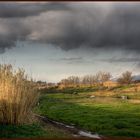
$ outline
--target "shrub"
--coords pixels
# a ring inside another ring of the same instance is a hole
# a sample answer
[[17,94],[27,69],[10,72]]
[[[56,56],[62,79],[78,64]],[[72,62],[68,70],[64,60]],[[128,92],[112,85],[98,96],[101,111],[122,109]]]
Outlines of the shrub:
[[9,124],[22,124],[29,121],[31,117],[32,113],[32,109],[36,103],[38,99],[38,94],[35,87],[33,80],[26,75],[24,70],[23,69],[13,70],[13,69],[12,65],[8,64],[3,64],[1,65],[0,66],[0,123]]

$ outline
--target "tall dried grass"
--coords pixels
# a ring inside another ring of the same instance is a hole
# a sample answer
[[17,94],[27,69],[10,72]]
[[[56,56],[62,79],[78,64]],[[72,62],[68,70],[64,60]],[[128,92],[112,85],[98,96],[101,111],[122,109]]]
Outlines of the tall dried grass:
[[22,124],[30,120],[32,112],[32,109],[36,103],[38,99],[38,94],[35,87],[33,80],[26,75],[24,70],[22,69],[14,70],[11,64],[3,64],[1,65],[0,66],[0,123],[9,124]]

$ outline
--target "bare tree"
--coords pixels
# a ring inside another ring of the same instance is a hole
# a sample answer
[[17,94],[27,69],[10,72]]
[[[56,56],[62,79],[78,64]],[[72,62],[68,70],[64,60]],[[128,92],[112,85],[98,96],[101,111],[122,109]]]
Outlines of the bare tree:
[[68,78],[64,79],[62,79],[60,83],[64,86],[66,87],[69,86],[80,86],[78,85],[83,84],[85,86],[91,86],[96,85],[100,84],[98,85],[103,85],[103,81],[104,82],[110,79],[111,76],[110,73],[104,72],[99,72],[95,75],[86,75],[82,77],[74,76],[69,76]]
[[131,84],[132,80],[132,72],[128,71],[127,71],[123,73],[122,74],[117,80],[119,84],[128,84],[126,85]]
[[99,83],[99,75],[97,74],[95,75],[90,75],[89,79],[90,83],[90,85],[93,85],[91,86],[96,85]]
[[60,83],[65,87],[67,87],[69,83],[67,79],[62,79]]
[[111,76],[112,75],[108,72],[100,72],[102,71],[99,72],[96,74],[98,81],[100,84],[101,85],[103,85],[103,83],[109,80],[110,80]]
[[63,84],[64,83],[66,82],[68,86],[75,86],[79,85],[80,81],[79,77],[77,76],[69,76],[67,79],[63,80]]
[[75,76],[74,79],[74,84],[76,84],[76,86],[79,86],[80,82],[80,78],[77,76]]
[[89,75],[85,75],[82,79],[82,84],[85,85],[89,85],[90,81],[90,79]]

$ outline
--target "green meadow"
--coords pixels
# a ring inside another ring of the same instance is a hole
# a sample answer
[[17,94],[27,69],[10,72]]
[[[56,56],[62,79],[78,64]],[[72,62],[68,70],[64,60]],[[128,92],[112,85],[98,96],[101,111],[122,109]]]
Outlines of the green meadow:
[[113,136],[134,137],[140,137],[140,103],[136,103],[131,100],[124,100],[120,98],[106,97],[98,97],[92,98],[89,96],[94,95],[94,92],[84,92],[77,95],[63,93],[43,94],[42,95],[40,99],[40,104],[35,110],[38,114],[49,117],[50,118],[70,125],[74,125],[79,128],[89,131],[97,133],[100,135],[109,136]]

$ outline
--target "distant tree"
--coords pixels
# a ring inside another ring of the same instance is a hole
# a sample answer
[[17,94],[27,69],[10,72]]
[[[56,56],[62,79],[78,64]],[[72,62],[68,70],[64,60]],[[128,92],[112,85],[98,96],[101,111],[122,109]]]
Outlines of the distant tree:
[[95,75],[91,75],[90,78],[90,84],[93,85],[97,85],[99,82],[99,75],[97,74]]
[[65,87],[67,87],[69,83],[70,82],[66,79],[62,79],[60,83]]
[[43,81],[40,80],[36,82],[38,85],[46,85],[46,83],[47,82]]
[[109,80],[110,80],[111,76],[112,75],[108,72],[101,72],[101,71],[97,73],[96,76],[98,80],[98,82],[101,84],[99,85],[103,85],[103,83]]
[[93,86],[94,85],[96,81],[95,80],[95,76],[93,75],[89,75],[89,82],[90,86]]
[[132,80],[132,72],[128,71],[127,71],[123,73],[122,74],[117,80],[119,84],[128,84],[126,85],[131,84]]
[[39,80],[40,81],[35,82],[38,84],[41,84],[43,82]]
[[79,86],[80,82],[80,78],[77,76],[75,76],[74,79],[74,84],[78,86]]
[[74,76],[69,76],[67,79],[69,85],[74,86],[78,84],[78,77]]
[[96,76],[92,75],[87,75],[83,76],[81,81],[83,85],[91,86],[95,84],[95,78],[94,77]]
[[110,73],[106,72],[99,72],[95,75],[86,75],[82,77],[74,76],[69,76],[68,78],[64,79],[61,80],[59,84],[60,85],[62,85],[66,87],[69,86],[78,86],[82,84],[82,85],[87,86],[91,86],[99,84],[101,84],[99,85],[104,84],[102,83],[110,79],[111,75]]
[[85,85],[89,85],[90,83],[90,76],[89,75],[85,75],[82,79],[82,84]]

